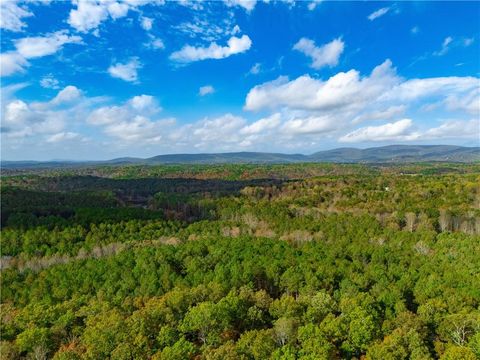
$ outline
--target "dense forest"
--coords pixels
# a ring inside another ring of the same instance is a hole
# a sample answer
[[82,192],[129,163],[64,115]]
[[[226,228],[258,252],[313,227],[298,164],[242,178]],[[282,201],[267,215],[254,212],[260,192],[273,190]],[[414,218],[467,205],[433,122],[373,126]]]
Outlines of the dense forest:
[[107,166],[11,171],[3,174],[1,188],[1,359],[102,359],[235,360],[264,359],[289,360],[354,359],[385,360],[416,359],[469,360],[480,359],[480,164],[426,164],[378,165],[344,164]]

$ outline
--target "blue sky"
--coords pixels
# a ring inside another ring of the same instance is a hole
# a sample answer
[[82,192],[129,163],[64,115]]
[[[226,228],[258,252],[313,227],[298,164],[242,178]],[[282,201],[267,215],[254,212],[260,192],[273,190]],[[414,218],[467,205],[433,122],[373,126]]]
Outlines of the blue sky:
[[178,1],[174,2],[121,0],[27,2],[8,0],[1,2],[1,81],[2,159],[14,160],[83,159],[104,159],[126,156],[148,157],[160,154],[239,151],[260,151],[294,153],[308,153],[336,147],[370,147],[396,143],[413,144],[454,144],[478,147],[480,134],[480,55],[479,2],[294,2],[233,0],[209,2]]

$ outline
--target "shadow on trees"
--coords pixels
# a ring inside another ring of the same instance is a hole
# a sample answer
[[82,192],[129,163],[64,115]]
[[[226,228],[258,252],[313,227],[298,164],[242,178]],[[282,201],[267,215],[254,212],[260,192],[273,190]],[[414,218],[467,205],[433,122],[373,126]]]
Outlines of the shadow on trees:
[[92,223],[115,222],[137,219],[142,220],[163,219],[190,222],[214,218],[215,208],[214,200],[226,196],[237,196],[244,187],[271,186],[281,187],[287,180],[269,179],[238,180],[166,178],[115,179],[91,176],[72,176],[70,177],[41,178],[35,183],[20,187],[14,186],[4,186],[1,191],[2,201],[1,220],[2,226],[27,227],[45,225],[49,227],[76,224],[87,226]]

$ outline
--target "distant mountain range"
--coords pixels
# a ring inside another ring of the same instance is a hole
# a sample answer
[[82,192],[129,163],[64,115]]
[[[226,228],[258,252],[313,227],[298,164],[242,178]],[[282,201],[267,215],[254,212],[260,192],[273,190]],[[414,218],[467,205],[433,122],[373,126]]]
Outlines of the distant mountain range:
[[1,161],[2,168],[50,168],[101,165],[149,165],[172,164],[207,164],[246,163],[263,164],[286,163],[313,162],[346,163],[396,163],[419,162],[480,162],[480,147],[466,147],[446,145],[391,145],[364,149],[350,148],[340,148],[317,152],[311,155],[253,152],[212,153],[192,154],[178,154],[160,155],[146,159],[126,157],[103,161],[49,161],[45,162],[31,161]]

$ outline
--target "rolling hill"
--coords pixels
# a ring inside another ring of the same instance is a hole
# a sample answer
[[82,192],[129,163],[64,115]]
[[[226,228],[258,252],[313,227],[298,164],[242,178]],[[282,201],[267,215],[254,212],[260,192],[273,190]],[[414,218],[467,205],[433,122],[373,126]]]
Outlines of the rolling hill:
[[253,152],[211,153],[189,154],[174,154],[160,155],[144,159],[129,157],[119,158],[106,161],[48,161],[44,162],[36,161],[1,161],[2,168],[48,168],[105,165],[130,165],[195,164],[252,163],[259,164],[314,162],[351,163],[397,163],[420,162],[480,162],[480,147],[467,147],[447,145],[389,145],[391,146],[376,147],[363,149],[353,148],[340,148],[317,152],[312,155]]

